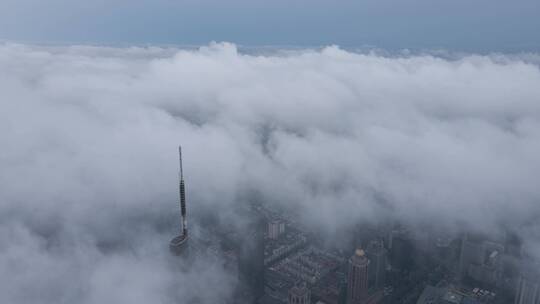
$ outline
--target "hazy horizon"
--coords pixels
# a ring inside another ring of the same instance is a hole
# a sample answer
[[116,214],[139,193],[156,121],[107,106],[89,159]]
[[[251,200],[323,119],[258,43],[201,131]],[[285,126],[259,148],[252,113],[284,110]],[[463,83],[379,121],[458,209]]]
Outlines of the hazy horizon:
[[[441,282],[461,283],[470,259],[486,260],[501,277],[493,291],[516,288],[523,261],[530,270],[540,270],[533,260],[540,260],[540,39],[539,0],[495,1],[362,0],[358,1],[143,0],[139,1],[0,0],[0,302],[9,304],[110,303],[253,304],[244,288],[254,281],[264,283],[264,275],[253,279],[240,266],[253,252],[280,238],[254,229],[253,222],[268,224],[274,219],[263,212],[279,212],[283,227],[323,249],[339,253],[341,272],[356,247],[366,247],[367,234],[388,248],[389,258],[379,265],[382,272],[392,274],[390,285],[396,293],[401,279],[420,278],[409,286],[408,304],[415,303],[427,280],[391,258],[403,254],[387,245],[394,232],[415,246],[400,248],[407,253],[424,243],[446,249],[420,256],[440,255]],[[168,242],[179,233],[178,144],[182,146],[191,245],[210,251],[188,258],[172,256]],[[491,242],[471,245],[479,252],[463,254],[468,233],[482,235]],[[347,284],[344,271],[335,277]]]
[[372,46],[383,49],[444,49],[469,52],[512,52],[540,50],[540,40],[536,32],[540,25],[538,15],[540,3],[534,0],[521,0],[509,2],[500,0],[450,1],[407,0],[398,2],[374,0],[353,1],[345,0],[338,3],[326,0],[308,1],[256,1],[234,0],[229,1],[203,0],[196,1],[142,0],[137,2],[121,0],[88,2],[60,0],[41,1],[35,0],[2,0],[0,4],[0,39],[31,43],[54,42],[58,43],[113,44],[203,45],[213,41],[229,41],[239,45],[310,46],[322,46],[335,44],[344,47]]

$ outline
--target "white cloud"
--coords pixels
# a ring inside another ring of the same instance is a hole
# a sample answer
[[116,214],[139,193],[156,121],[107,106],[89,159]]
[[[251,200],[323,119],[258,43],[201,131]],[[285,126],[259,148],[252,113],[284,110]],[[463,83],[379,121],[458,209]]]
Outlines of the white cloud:
[[[301,208],[306,223],[319,223],[333,231],[359,221],[390,214],[410,221],[463,222],[485,229],[525,223],[539,216],[540,144],[540,70],[533,59],[537,57],[467,56],[449,60],[427,55],[392,57],[348,52],[335,47],[258,56],[239,53],[234,45],[225,43],[192,50],[80,47],[38,47],[8,44],[0,45],[0,210],[0,273],[14,273],[14,279],[0,287],[2,298],[11,303],[55,303],[77,299],[91,304],[110,300],[166,302],[195,288],[168,289],[179,282],[187,285],[189,274],[178,277],[167,268],[166,243],[173,232],[157,228],[176,219],[176,144],[184,146],[190,213],[211,209],[225,223],[235,215],[226,207],[242,202],[242,194],[256,189],[266,201]],[[133,249],[113,253],[102,252],[99,243],[116,243]],[[226,276],[217,270],[201,268],[200,280]],[[208,295],[207,304],[227,294],[227,288]],[[37,294],[26,293],[29,285]]]

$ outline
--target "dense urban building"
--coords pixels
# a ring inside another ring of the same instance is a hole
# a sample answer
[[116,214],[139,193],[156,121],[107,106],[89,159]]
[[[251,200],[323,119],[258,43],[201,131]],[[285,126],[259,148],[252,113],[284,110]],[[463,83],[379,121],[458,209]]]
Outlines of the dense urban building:
[[420,297],[416,303],[419,304],[482,304],[479,301],[458,291],[451,288],[445,287],[441,287],[427,286],[422,293]]
[[277,220],[272,220],[268,222],[268,230],[267,235],[268,233],[268,238],[275,240],[276,239],[285,232],[285,224],[283,221]]
[[398,227],[390,231],[388,239],[388,244],[391,264],[394,269],[404,271],[408,271],[412,269],[415,265],[414,258],[416,254],[416,249],[413,243],[411,238],[410,233],[405,227]]
[[238,231],[224,227],[212,227],[204,239],[191,235],[189,243],[186,210],[186,193],[182,165],[182,152],[179,146],[179,158],[180,234],[169,243],[172,254],[192,259],[202,255],[222,262],[225,270],[235,274],[238,286],[234,292],[234,299],[242,299],[241,303],[252,304],[512,304],[540,304],[540,281],[536,264],[524,261],[520,240],[514,235],[509,233],[499,237],[466,233],[452,235],[445,232],[433,232],[428,229],[419,232],[402,224],[357,225],[353,236],[355,249],[325,247],[321,239],[300,225],[293,216],[255,203],[245,210],[245,231]]
[[521,275],[519,281],[514,304],[540,304],[540,278],[536,275],[531,272],[532,271],[528,271]]
[[290,289],[289,291],[288,300],[288,304],[311,304],[311,296],[310,291],[305,283],[300,283],[302,284],[297,284]]
[[354,255],[349,259],[348,278],[347,282],[348,286],[347,291],[347,304],[362,304],[367,299],[368,295],[368,271],[369,261],[363,249],[357,249]]
[[381,240],[375,240],[370,242],[366,249],[366,256],[370,262],[368,270],[370,287],[371,286],[376,289],[380,289],[384,287],[386,277],[387,263],[387,250]]

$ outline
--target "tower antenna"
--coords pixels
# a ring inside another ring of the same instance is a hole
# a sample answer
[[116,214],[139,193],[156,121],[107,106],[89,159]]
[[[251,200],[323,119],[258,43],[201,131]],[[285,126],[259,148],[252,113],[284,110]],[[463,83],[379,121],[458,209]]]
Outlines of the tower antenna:
[[179,154],[179,158],[180,172],[180,179],[183,180],[183,170],[182,159],[182,155],[181,146],[178,147]]
[[180,169],[179,174],[179,195],[181,211],[181,229],[180,234],[172,239],[169,245],[171,252],[176,255],[187,254],[186,252],[188,249],[188,234],[187,223],[186,208],[185,185],[183,175],[182,159],[182,155],[181,146],[178,147]]
[[179,189],[180,199],[181,210],[182,224],[182,233],[186,238],[188,232],[187,225],[186,206],[185,189],[185,185],[183,176],[182,155],[181,146],[179,146],[179,153],[180,175]]

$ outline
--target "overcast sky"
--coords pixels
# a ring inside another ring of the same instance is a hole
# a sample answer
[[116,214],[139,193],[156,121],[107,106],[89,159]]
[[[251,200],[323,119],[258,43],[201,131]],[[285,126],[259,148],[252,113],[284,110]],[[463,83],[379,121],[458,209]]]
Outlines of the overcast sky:
[[513,1],[495,0],[402,0],[398,1],[382,0],[292,0],[248,0],[96,0],[92,1],[70,0],[0,0],[0,39],[35,42],[131,44],[205,44],[211,41],[228,41],[245,45],[319,45],[338,44],[342,46],[355,46],[372,45],[383,48],[441,48],[480,52],[499,51],[521,51],[538,50],[540,46],[540,0],[517,0]]
[[[492,54],[497,51],[520,52],[539,49],[539,1],[455,0],[351,1],[181,0],[0,0],[0,40],[0,81],[0,275],[0,303],[174,303],[181,298],[187,303],[214,304],[230,296],[237,279],[217,260],[201,258],[180,273],[170,265],[188,263],[170,259],[167,242],[178,232],[177,145],[182,143],[192,237],[203,231],[200,219],[209,212],[228,229],[244,219],[234,209],[252,202],[252,194],[272,206],[286,206],[297,212],[299,220],[328,240],[338,240],[353,225],[390,218],[412,225],[430,223],[443,231],[452,228],[499,232],[510,226],[522,235],[527,252],[540,256],[540,192],[537,185],[540,178],[540,57],[538,53]],[[443,48],[442,52],[359,52],[348,49],[367,45],[388,49]],[[285,45],[298,47],[242,52],[237,45]],[[195,49],[162,45],[204,45]],[[151,47],[124,47],[133,44]],[[113,45],[89,46],[84,43]],[[232,43],[207,43],[212,40]]]

